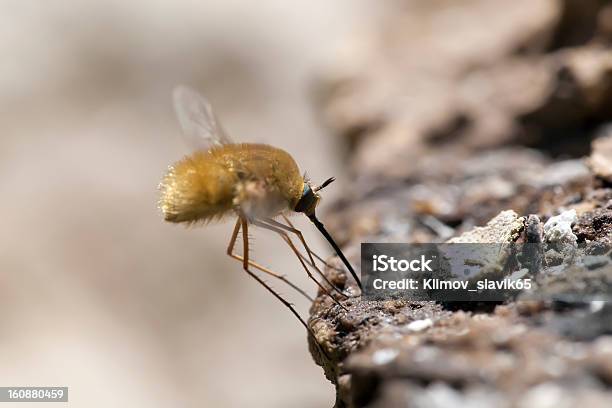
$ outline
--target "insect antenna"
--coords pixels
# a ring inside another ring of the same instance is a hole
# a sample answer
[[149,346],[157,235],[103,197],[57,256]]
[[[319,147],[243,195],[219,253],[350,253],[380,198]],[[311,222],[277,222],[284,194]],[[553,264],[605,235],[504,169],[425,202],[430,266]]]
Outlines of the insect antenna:
[[321,190],[336,180],[335,177],[330,177],[330,178],[324,181],[321,185],[314,188],[313,189],[314,192],[317,192]]

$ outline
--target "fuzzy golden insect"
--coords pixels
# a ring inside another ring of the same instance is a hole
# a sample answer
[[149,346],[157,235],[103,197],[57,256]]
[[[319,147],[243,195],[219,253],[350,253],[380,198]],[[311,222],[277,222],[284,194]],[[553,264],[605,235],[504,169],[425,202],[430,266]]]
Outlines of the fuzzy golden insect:
[[172,166],[162,182],[160,206],[167,222],[206,222],[232,213],[237,210],[254,218],[259,218],[272,215],[295,208],[303,193],[304,181],[296,164],[289,154],[282,150],[267,145],[257,144],[228,144],[205,151],[198,151]]
[[[313,184],[301,173],[294,159],[284,150],[264,144],[234,143],[226,134],[214,114],[210,104],[203,96],[186,87],[177,87],[174,92],[174,106],[184,134],[196,149],[194,153],[171,166],[159,185],[160,195],[159,206],[166,221],[186,224],[205,223],[232,215],[238,217],[227,250],[228,255],[242,262],[243,269],[289,308],[296,317],[308,328],[303,320],[291,305],[255,273],[253,269],[283,281],[310,299],[306,293],[283,276],[249,259],[248,227],[253,225],[270,230],[280,235],[296,256],[310,278],[341,307],[340,303],[312,273],[310,267],[331,287],[342,296],[346,296],[327,280],[315,263],[315,259],[325,262],[308,247],[301,232],[286,218],[289,213],[303,213],[311,220],[337,253],[360,287],[361,283],[349,262],[333,239],[316,216],[315,211],[320,199],[319,191],[335,179],[331,178],[318,186]],[[242,229],[243,255],[235,254],[234,247],[240,230]],[[302,254],[290,236],[297,237],[306,253]]]

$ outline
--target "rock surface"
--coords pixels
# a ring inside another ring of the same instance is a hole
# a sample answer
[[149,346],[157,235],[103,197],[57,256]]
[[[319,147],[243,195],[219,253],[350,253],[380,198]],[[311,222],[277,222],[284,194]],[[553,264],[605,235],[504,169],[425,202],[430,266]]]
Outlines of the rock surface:
[[[524,300],[484,304],[362,300],[353,281],[333,268],[326,271],[331,281],[351,297],[343,302],[345,311],[321,293],[312,305],[309,324],[315,336],[310,338],[311,352],[337,390],[336,407],[436,407],[463,406],[536,407],[589,405],[597,407],[612,406],[612,309],[609,302],[589,301],[568,294],[612,293],[612,151],[606,129],[612,117],[612,5],[597,0],[521,1],[488,0],[419,2],[406,0],[395,2],[397,9],[382,28],[359,43],[358,57],[341,61],[321,86],[321,108],[328,125],[349,143],[354,180],[344,197],[333,206],[327,223],[357,267],[360,242],[500,242],[555,243],[561,246],[545,254],[538,284],[545,289],[547,300]],[[562,245],[580,245],[588,254],[577,267],[562,268],[568,256]]]
[[612,136],[611,129],[607,129],[606,135],[593,141],[592,148],[593,152],[588,163],[595,174],[597,176],[609,183],[612,183]]

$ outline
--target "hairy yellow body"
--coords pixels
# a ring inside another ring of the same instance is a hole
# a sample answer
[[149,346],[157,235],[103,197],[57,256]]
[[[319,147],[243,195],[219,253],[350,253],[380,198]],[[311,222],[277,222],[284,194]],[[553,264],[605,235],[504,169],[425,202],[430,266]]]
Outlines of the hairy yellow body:
[[243,143],[245,144],[227,144],[204,151],[198,151],[171,166],[160,184],[161,195],[159,205],[166,221],[191,223],[200,221],[205,222],[220,218],[236,209],[249,217],[273,216],[288,210],[293,210],[303,194],[305,182],[294,159],[285,151],[268,145]]

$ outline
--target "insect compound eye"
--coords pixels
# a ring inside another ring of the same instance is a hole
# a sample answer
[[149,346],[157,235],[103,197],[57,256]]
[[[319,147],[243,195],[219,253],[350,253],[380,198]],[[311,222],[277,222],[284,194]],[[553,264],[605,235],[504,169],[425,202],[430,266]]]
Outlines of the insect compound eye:
[[311,187],[306,183],[302,196],[296,205],[294,211],[299,212],[308,212],[316,204],[317,198]]

